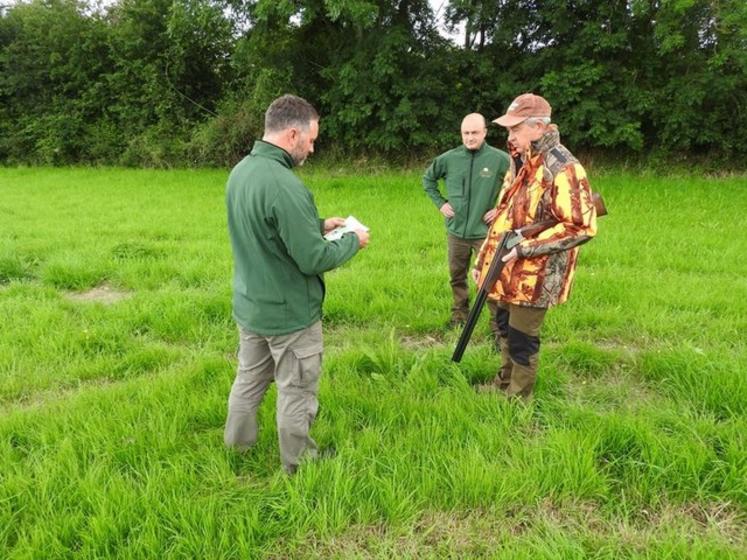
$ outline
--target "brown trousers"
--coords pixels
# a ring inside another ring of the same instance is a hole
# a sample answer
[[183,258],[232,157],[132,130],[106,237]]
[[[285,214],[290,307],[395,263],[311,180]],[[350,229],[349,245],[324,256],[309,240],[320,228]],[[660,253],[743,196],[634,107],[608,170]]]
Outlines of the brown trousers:
[[501,352],[501,367],[493,382],[510,397],[520,397],[527,400],[531,397],[536,378],[540,340],[539,335],[547,309],[534,307],[520,306],[512,304],[498,303],[497,323],[500,337],[499,341]]
[[[448,233],[448,258],[450,277],[450,281],[453,297],[452,313],[451,318],[453,322],[465,322],[469,312],[469,292],[467,280],[472,254],[477,254],[485,238],[471,239],[463,239]],[[496,320],[496,315],[498,308],[495,302],[488,300],[488,306],[491,312],[490,327],[497,345],[499,332]]]

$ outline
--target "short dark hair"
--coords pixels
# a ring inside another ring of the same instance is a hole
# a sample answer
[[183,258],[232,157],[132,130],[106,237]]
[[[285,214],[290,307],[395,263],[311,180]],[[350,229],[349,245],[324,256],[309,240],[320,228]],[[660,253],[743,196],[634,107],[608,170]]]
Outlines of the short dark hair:
[[265,122],[264,124],[265,132],[278,132],[293,127],[308,130],[310,122],[320,119],[318,113],[310,103],[301,97],[289,94],[285,94],[272,102],[265,113]]

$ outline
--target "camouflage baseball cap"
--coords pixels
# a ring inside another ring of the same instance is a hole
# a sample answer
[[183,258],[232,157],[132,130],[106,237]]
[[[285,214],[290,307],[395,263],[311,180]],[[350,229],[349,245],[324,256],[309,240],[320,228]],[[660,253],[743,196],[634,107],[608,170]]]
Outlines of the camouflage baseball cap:
[[550,105],[543,97],[530,93],[526,93],[517,97],[509,106],[505,114],[497,119],[493,120],[493,122],[504,127],[511,127],[516,125],[531,117],[550,117],[552,109]]

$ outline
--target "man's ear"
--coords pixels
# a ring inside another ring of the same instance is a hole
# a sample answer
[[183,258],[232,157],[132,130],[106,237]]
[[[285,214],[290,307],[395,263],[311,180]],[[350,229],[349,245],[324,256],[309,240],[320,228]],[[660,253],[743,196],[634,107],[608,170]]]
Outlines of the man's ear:
[[535,129],[535,134],[537,135],[537,139],[539,139],[545,133],[547,129],[547,125],[540,121],[536,121],[534,125]]

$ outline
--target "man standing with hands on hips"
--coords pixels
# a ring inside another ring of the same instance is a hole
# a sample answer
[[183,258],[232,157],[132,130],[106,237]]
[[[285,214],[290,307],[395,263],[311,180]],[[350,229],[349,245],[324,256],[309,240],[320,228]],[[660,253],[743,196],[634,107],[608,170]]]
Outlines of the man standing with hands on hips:
[[[447,231],[448,260],[453,300],[449,325],[455,327],[465,323],[469,310],[467,275],[472,253],[478,251],[496,214],[496,199],[505,174],[509,166],[509,158],[506,153],[490,146],[485,141],[487,130],[485,118],[480,113],[473,113],[464,117],[461,126],[462,145],[436,157],[423,175],[423,185],[426,192],[445,219]],[[489,302],[491,313],[491,329],[497,341],[497,326],[495,320],[496,306],[494,302]],[[445,195],[439,191],[438,183],[443,178],[445,185]]]
[[305,99],[286,94],[273,102],[266,111],[264,137],[256,142],[250,154],[233,168],[227,183],[228,226],[234,261],[233,290],[233,314],[238,324],[240,337],[237,374],[230,393],[224,439],[227,446],[243,451],[253,446],[257,439],[257,410],[270,384],[274,381],[278,387],[276,417],[282,466],[287,473],[295,473],[304,455],[315,459],[318,446],[308,434],[318,409],[317,399],[323,348],[321,317],[325,289],[322,274],[343,264],[368,244],[369,234],[362,229],[347,233],[335,241],[326,241],[322,235],[345,223],[342,218],[320,219],[312,194],[291,170],[294,166],[301,165],[313,151],[319,128],[319,115]]
[[481,388],[501,390],[509,397],[531,398],[536,378],[540,340],[540,330],[548,308],[565,302],[570,294],[580,246],[596,235],[596,211],[585,170],[574,156],[560,142],[559,130],[551,121],[551,106],[543,97],[529,93],[516,97],[504,115],[493,122],[507,128],[509,145],[513,146],[522,157],[513,161],[498,200],[497,212],[472,274],[478,285],[482,282],[505,232],[533,224],[545,228],[538,235],[522,241],[502,258],[506,264],[487,298],[499,304],[498,321],[501,338],[501,366],[494,380]]

